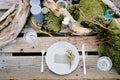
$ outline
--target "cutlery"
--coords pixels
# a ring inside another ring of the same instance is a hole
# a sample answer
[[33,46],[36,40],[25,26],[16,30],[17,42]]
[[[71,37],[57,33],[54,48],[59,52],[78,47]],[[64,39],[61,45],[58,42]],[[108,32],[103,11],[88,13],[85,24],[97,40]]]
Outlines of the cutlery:
[[86,70],[85,57],[85,46],[86,45],[82,44],[82,51],[83,63],[83,67],[84,75],[86,75]]
[[44,64],[43,61],[44,63],[44,58],[45,50],[41,50],[42,56],[41,68],[41,72],[44,72]]

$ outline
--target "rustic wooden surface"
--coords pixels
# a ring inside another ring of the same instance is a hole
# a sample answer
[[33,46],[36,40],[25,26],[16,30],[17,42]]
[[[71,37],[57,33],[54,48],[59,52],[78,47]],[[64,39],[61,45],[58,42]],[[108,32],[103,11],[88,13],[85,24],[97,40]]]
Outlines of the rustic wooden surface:
[[[76,80],[74,79],[85,80],[90,80],[96,79],[101,80],[99,79],[109,80],[113,80],[120,79],[120,75],[118,75],[116,71],[113,69],[108,72],[101,72],[96,69],[96,63],[98,59],[98,55],[92,55],[94,56],[88,55],[86,57],[87,75],[83,75],[83,70],[82,59],[80,56],[80,63],[76,70],[74,71],[70,74],[62,76],[57,75],[50,71],[47,66],[45,62],[44,66],[45,64],[45,69],[44,73],[42,73],[40,72],[41,60],[41,56],[11,56],[13,55],[11,54],[16,52],[20,54],[21,53],[26,53],[26,51],[29,55],[29,52],[41,52],[42,48],[43,49],[47,50],[51,45],[59,40],[62,41],[67,41],[71,43],[77,47],[80,52],[81,50],[81,46],[84,42],[86,49],[85,47],[85,51],[90,52],[97,52],[97,50],[98,46],[94,43],[96,43],[95,38],[94,36],[90,36],[82,37],[75,36],[73,37],[56,37],[56,39],[51,37],[39,37],[37,41],[36,45],[32,45],[27,43],[24,38],[20,37],[16,39],[17,40],[7,46],[1,49],[0,48],[0,53],[3,53],[1,54],[0,55],[0,80],[14,80],[12,79],[19,80],[28,80],[35,79],[33,80],[42,79],[40,80],[47,79],[52,79],[50,80],[56,79],[63,79],[68,80],[66,79],[71,79]],[[0,0],[0,16],[15,3],[17,3],[21,0]]]
[[22,0],[0,0],[0,10],[6,10],[10,8],[14,3],[18,3]]
[[67,41],[71,43],[76,46],[79,51],[81,51],[82,48],[81,47],[84,42],[86,48],[84,49],[87,51],[92,52],[96,52],[97,50],[97,45],[95,43],[95,37],[54,37],[56,38],[48,37],[38,37],[37,42],[35,45],[28,44],[25,40],[24,38],[17,38],[15,42],[12,43],[7,46],[6,46],[0,50],[0,52],[4,53],[5,52],[41,52],[42,48],[43,49],[47,50],[50,46],[56,42],[58,42],[57,40],[59,39],[61,41]]
[[45,62],[44,67],[45,68],[43,73],[40,72],[41,61],[41,57],[39,56],[36,57],[6,57],[0,58],[0,79],[22,79],[20,80],[25,79],[109,79],[107,80],[114,79],[120,79],[120,75],[118,75],[114,69],[113,69],[108,72],[101,72],[96,69],[96,62],[98,58],[98,56],[86,56],[86,61],[87,71],[87,75],[84,75],[83,72],[82,59],[80,56],[80,63],[76,70],[74,71],[70,74],[62,76],[54,74],[54,73],[49,70]]

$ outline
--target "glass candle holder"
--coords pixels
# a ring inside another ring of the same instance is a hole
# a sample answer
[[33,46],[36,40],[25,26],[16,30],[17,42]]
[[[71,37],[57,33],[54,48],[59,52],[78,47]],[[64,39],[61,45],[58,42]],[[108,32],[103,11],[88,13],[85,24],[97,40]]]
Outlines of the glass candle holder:
[[104,16],[105,20],[111,20],[109,19],[114,18],[114,13],[109,9],[105,11]]
[[44,17],[40,6],[38,5],[34,5],[31,7],[31,11],[32,15],[33,16],[36,23],[37,24],[43,24]]

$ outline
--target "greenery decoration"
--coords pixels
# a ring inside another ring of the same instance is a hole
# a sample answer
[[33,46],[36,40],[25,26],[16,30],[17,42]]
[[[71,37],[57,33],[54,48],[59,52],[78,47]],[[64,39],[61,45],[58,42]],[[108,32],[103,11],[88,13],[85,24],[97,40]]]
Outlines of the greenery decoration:
[[[108,21],[105,20],[103,16],[105,11],[107,8],[107,6],[103,4],[101,0],[80,0],[80,3],[72,5],[73,6],[68,6],[67,10],[68,10],[75,20],[76,20],[82,25],[85,27],[87,27],[91,28],[95,31],[97,32],[96,38],[100,41],[99,48],[98,47],[98,52],[100,56],[107,56],[111,58],[113,63],[113,67],[115,67],[115,68],[118,72],[119,74],[120,72],[120,26],[117,25],[114,19],[112,19]],[[59,17],[59,18],[55,16],[54,15],[54,14],[50,12],[45,15],[45,19],[43,27],[49,31],[58,32],[60,29],[61,23],[63,19],[64,18]],[[91,18],[91,20],[94,20],[98,22],[106,28],[110,29],[109,30],[103,29],[105,28],[98,27],[99,25],[92,23],[95,21],[91,22],[90,21],[85,19],[82,17],[81,16],[81,11],[83,11],[85,15],[86,16]]]
[[49,12],[43,16],[45,17],[43,26],[47,31],[52,32],[59,32],[61,28],[61,24],[63,17],[56,17],[52,12]]
[[99,25],[97,25],[92,23],[85,20],[80,17],[80,19],[79,20],[82,25],[85,26],[89,27],[93,29],[98,33],[97,36],[97,40],[98,38],[101,42],[101,44],[99,44],[98,52],[100,56],[107,56],[111,58],[113,63],[113,67],[115,67],[115,68],[118,72],[119,74],[120,72],[120,26],[117,25],[114,19],[107,21],[105,21],[104,17],[103,19],[104,11],[108,8],[99,0],[81,0],[79,4],[80,5],[80,9],[85,13],[85,15],[90,17],[94,19],[107,28],[111,30],[105,30],[101,28],[96,27]]

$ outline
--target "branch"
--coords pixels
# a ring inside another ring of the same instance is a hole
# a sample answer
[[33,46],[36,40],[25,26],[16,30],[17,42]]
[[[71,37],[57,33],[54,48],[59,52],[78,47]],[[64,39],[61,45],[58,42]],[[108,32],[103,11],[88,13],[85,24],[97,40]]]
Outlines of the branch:
[[8,11],[3,14],[4,15],[0,17],[0,23],[2,21],[13,12],[17,9],[16,8],[17,4],[14,4]]
[[[108,6],[110,8],[118,15],[120,16],[120,9],[116,7],[112,1],[108,0],[102,0],[102,2]],[[120,5],[120,4],[119,3],[119,5]]]
[[97,25],[102,28],[106,30],[111,31],[111,29],[107,28],[100,23],[94,19],[90,18],[91,17],[85,16],[85,15],[81,9],[80,13],[81,13],[80,17],[81,17],[87,21]]
[[0,30],[4,29],[13,19],[16,13],[16,11],[15,11],[10,15],[6,18],[6,19],[0,26]]

